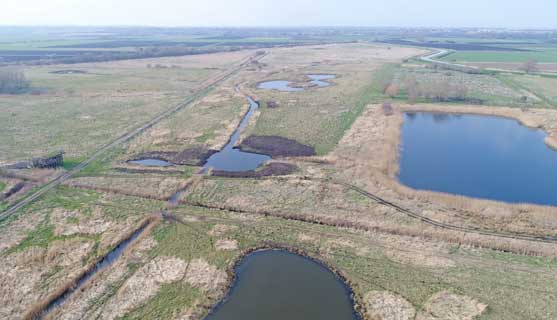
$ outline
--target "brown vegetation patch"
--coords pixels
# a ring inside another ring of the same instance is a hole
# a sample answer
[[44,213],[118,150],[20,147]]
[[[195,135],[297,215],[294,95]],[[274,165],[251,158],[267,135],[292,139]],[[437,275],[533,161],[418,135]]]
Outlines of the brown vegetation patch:
[[212,173],[213,176],[225,177],[240,178],[256,178],[272,176],[279,176],[288,175],[293,173],[297,170],[297,166],[292,164],[276,162],[272,162],[264,165],[261,169],[242,172],[235,172],[220,170],[213,170]]
[[[84,215],[78,212],[69,211],[61,208],[55,208],[51,213],[51,220],[55,227],[54,234],[58,236],[69,236],[77,234],[89,234],[89,235],[105,233],[114,223],[105,219],[101,209],[96,206],[93,210],[91,215]],[[76,219],[74,223],[69,221]]]
[[0,193],[0,201],[4,200],[10,197],[23,189],[25,185],[25,182],[19,179],[7,178],[0,178],[0,182],[2,182],[5,184],[5,188]]
[[386,291],[370,291],[364,297],[364,302],[367,307],[367,315],[370,319],[379,320],[413,320],[416,314],[416,312],[412,304],[402,297],[393,293]]
[[272,157],[289,157],[308,156],[312,156],[316,154],[315,150],[313,147],[302,144],[294,140],[278,136],[256,136],[252,135],[243,140],[239,147],[242,149],[248,151],[252,150],[259,153],[269,155]]
[[217,240],[215,244],[215,248],[218,250],[228,251],[237,250],[238,248],[238,244],[237,240],[229,239],[219,239],[221,240]]
[[224,289],[224,285],[227,281],[226,272],[217,268],[216,266],[209,264],[205,259],[194,259],[189,263],[187,272],[185,276],[185,282],[194,287],[197,288],[206,293],[216,293]]
[[167,200],[178,190],[182,189],[188,185],[188,181],[182,178],[169,176],[167,177],[162,176],[157,177],[140,175],[127,175],[123,176],[103,176],[83,177],[73,178],[63,184],[73,187],[111,192],[159,200]]
[[271,100],[266,103],[266,104],[268,108],[277,108],[279,107],[279,103],[277,101]]
[[90,252],[93,247],[93,242],[78,240],[61,240],[53,242],[48,248],[31,247],[21,252],[16,252],[4,257],[3,262],[0,266],[0,300],[4,302],[0,308],[0,318],[5,319],[21,318],[27,308],[38,300],[42,299],[55,288],[63,284],[68,277],[73,277],[79,273],[82,261]]
[[187,266],[186,262],[178,258],[172,257],[163,257],[161,256],[154,259],[142,267],[128,279],[111,300],[110,299],[104,309],[102,319],[114,319],[122,316],[139,306],[150,298],[156,295],[161,285],[175,282],[183,278]]
[[228,232],[232,230],[234,230],[238,228],[237,226],[233,225],[216,224],[212,229],[208,231],[208,235],[216,237],[222,236],[226,234]]
[[426,303],[422,311],[417,315],[416,320],[471,320],[482,314],[486,310],[487,305],[479,302],[471,297],[454,294],[447,291],[442,291],[432,296]]

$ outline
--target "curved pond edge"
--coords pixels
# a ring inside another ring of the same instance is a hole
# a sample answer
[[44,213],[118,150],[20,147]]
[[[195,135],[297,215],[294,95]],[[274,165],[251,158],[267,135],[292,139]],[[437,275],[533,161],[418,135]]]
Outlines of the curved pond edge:
[[233,262],[229,265],[226,271],[227,275],[227,283],[224,292],[210,308],[208,308],[208,312],[204,315],[202,319],[206,319],[210,315],[218,310],[223,304],[227,302],[238,280],[237,271],[239,267],[249,256],[258,252],[271,251],[282,251],[303,257],[310,260],[315,263],[333,273],[336,278],[343,285],[350,300],[355,318],[359,320],[365,319],[364,315],[366,311],[361,294],[354,290],[355,284],[347,278],[341,270],[326,261],[317,255],[298,247],[281,244],[267,243],[261,245],[250,247],[241,251],[235,258]]
[[428,113],[454,115],[469,115],[488,116],[502,118],[516,121],[520,124],[527,128],[541,130],[545,132],[546,136],[544,142],[549,149],[556,150],[551,147],[553,134],[552,129],[548,128],[544,125],[540,115],[529,114],[517,108],[488,106],[448,105],[444,106],[440,105],[399,105],[395,108],[398,112],[393,116],[385,116],[388,117],[397,118],[396,124],[392,124],[392,127],[387,126],[387,134],[390,141],[396,141],[395,149],[395,153],[387,156],[388,167],[387,174],[391,186],[395,191],[408,196],[421,196],[429,198],[433,197],[443,201],[452,202],[465,200],[470,202],[468,206],[475,206],[485,204],[494,204],[510,208],[529,207],[534,209],[545,208],[553,209],[557,206],[544,205],[532,203],[513,203],[489,199],[478,198],[455,194],[428,190],[415,189],[402,183],[398,178],[398,174],[400,169],[400,149],[402,145],[401,137],[404,120],[403,113]]

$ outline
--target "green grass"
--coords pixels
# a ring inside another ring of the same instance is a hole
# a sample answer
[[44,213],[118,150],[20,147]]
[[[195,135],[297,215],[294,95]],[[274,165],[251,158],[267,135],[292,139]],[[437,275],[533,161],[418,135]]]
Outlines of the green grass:
[[7,185],[5,182],[0,181],[0,192],[3,192]]
[[524,62],[530,59],[534,59],[541,63],[557,63],[557,48],[533,48],[537,51],[525,52],[519,52],[489,51],[459,51],[449,54],[441,59],[445,61],[470,62],[512,62],[517,63]]
[[183,283],[175,283],[171,284],[163,284],[155,297],[150,300],[139,308],[118,319],[125,320],[156,319],[176,319],[183,310],[184,306],[192,305],[200,294],[198,290]]
[[497,76],[503,81],[514,87],[532,92],[542,100],[546,107],[557,108],[557,78],[552,77],[538,76],[507,74]]
[[64,157],[63,166],[64,169],[69,170],[73,169],[75,167],[83,161],[86,159],[83,157]]
[[[258,90],[257,94],[262,101],[278,101],[279,108],[260,108],[261,113],[254,126],[247,128],[246,134],[261,135],[276,135],[296,140],[301,143],[309,145],[314,147],[318,155],[323,155],[333,150],[346,131],[361,113],[367,104],[379,102],[384,98],[381,92],[381,78],[385,76],[390,77],[396,65],[387,64],[372,72],[364,71],[359,72],[351,79],[340,77],[334,80],[335,86],[294,93],[287,93],[268,90]],[[283,77],[289,79],[288,74]],[[324,73],[329,71],[318,71]]]
[[[516,86],[505,78],[498,74],[494,75],[486,74],[474,74],[462,72],[454,70],[436,70],[428,67],[412,68],[402,66],[395,71],[395,81],[401,86],[401,93],[398,98],[405,99],[406,97],[405,79],[410,76],[415,77],[418,87],[437,84],[446,82],[453,86],[466,88],[466,97],[470,99],[479,99],[486,105],[520,107],[525,105],[521,98],[524,94],[521,87]],[[545,107],[546,105],[542,100],[535,103],[537,107]],[[420,96],[417,102],[431,102]],[[528,101],[529,106],[534,102]]]

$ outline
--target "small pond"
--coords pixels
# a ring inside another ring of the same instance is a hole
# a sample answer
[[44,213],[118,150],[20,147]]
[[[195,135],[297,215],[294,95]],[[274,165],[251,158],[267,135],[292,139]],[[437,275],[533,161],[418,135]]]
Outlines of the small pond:
[[257,87],[259,89],[271,89],[275,90],[291,92],[295,92],[304,91],[304,88],[296,87],[291,87],[292,82],[291,81],[281,80],[276,80],[272,81],[268,81],[260,83]]
[[[289,92],[295,92],[304,91],[305,89],[301,87],[295,87],[291,86],[293,82],[285,80],[274,80],[272,81],[268,81],[259,83],[257,87],[259,89],[270,89]],[[312,80],[308,81],[318,87],[327,87],[332,84],[323,80],[328,80],[333,79],[337,76],[328,74],[311,74],[306,76]]]
[[236,268],[236,281],[228,296],[205,320],[320,320],[353,320],[358,318],[354,311],[348,288],[337,276],[324,266],[310,259],[284,251],[276,250],[267,250],[253,253],[247,256]]
[[557,198],[554,193],[557,188],[557,153],[545,145],[544,140],[546,135],[544,131],[525,127],[515,120],[491,116],[423,113],[405,113],[401,136],[400,166],[399,179],[403,184],[416,189],[428,190],[513,203],[530,203],[544,205],[557,205]]
[[173,164],[169,162],[159,159],[141,159],[139,160],[134,160],[128,161],[128,163],[145,166],[156,167],[165,167],[172,166]]
[[248,97],[250,107],[248,111],[224,148],[218,152],[209,157],[204,166],[205,170],[211,167],[217,170],[232,171],[237,172],[253,170],[263,163],[271,159],[271,156],[242,151],[234,146],[240,136],[241,132],[245,127],[259,106],[260,105],[250,97]]
[[323,80],[328,80],[333,79],[337,76],[329,74],[328,74],[315,74],[307,76],[313,81],[309,81],[319,87],[327,87],[331,85],[331,83]]

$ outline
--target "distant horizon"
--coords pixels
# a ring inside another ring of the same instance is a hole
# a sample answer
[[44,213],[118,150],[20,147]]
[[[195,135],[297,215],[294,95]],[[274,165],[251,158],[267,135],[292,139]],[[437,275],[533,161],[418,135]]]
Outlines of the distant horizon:
[[144,28],[177,29],[181,28],[215,29],[298,29],[306,28],[308,29],[315,28],[358,28],[381,29],[443,29],[456,30],[460,29],[467,30],[476,30],[480,29],[495,30],[524,31],[557,31],[557,27],[531,27],[525,28],[509,27],[464,26],[430,26],[380,25],[244,25],[159,25],[137,24],[108,24],[90,25],[68,24],[61,24],[57,25],[53,24],[20,25],[14,24],[4,24],[0,23],[0,28]]
[[322,0],[318,2],[310,0],[283,0],[279,2],[268,0],[207,0],[200,2],[189,0],[102,0],[3,0],[0,12],[0,25],[5,26],[84,26],[136,26],[159,27],[246,27],[334,27],[374,27],[405,26],[409,28],[475,28],[525,30],[550,30],[557,29],[557,2],[549,0],[531,0],[527,2],[520,0],[470,0],[462,1],[426,0],[411,2],[404,0],[391,0],[387,2],[376,0]]

